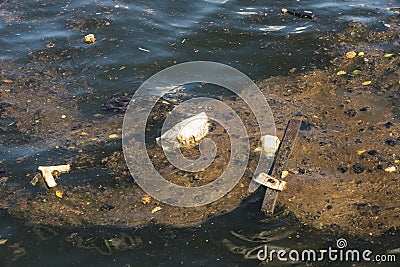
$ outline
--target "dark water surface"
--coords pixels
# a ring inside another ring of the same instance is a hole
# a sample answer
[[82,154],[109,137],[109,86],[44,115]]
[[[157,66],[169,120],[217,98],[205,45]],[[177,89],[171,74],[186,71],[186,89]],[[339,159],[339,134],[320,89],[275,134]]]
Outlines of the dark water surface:
[[[176,63],[197,60],[208,60],[227,64],[240,70],[253,79],[258,80],[279,75],[286,75],[293,68],[308,70],[315,66],[322,67],[328,63],[328,57],[323,53],[317,53],[318,49],[327,47],[330,43],[318,37],[327,32],[341,32],[350,21],[358,21],[378,30],[385,27],[385,19],[394,14],[387,11],[387,7],[397,5],[398,1],[227,1],[208,0],[194,1],[26,1],[3,1],[0,5],[0,58],[5,61],[14,61],[22,65],[31,61],[30,54],[44,50],[56,55],[66,51],[71,56],[48,65],[59,64],[71,71],[77,81],[83,77],[94,90],[93,99],[82,104],[81,109],[83,116],[96,113],[105,97],[116,93],[131,92],[142,82],[157,72]],[[85,229],[54,229],[29,225],[5,215],[0,215],[0,239],[8,239],[7,245],[0,245],[0,266],[188,266],[255,266],[259,264],[254,249],[267,243],[277,247],[303,249],[322,249],[336,244],[337,237],[303,226],[287,215],[281,215],[274,219],[266,220],[258,213],[259,203],[250,199],[233,212],[210,220],[200,227],[177,229],[154,225],[138,229],[119,229],[94,227]],[[32,171],[32,167],[52,153],[48,147],[30,148],[18,147],[0,147],[0,160],[7,162],[13,175],[23,177]],[[349,245],[361,249],[371,247],[376,254],[400,246],[383,240],[374,240],[375,244],[347,237]],[[282,15],[280,11],[284,7],[289,9],[312,10],[316,16],[316,21],[287,15]],[[93,45],[83,44],[82,37],[89,33],[94,33],[98,41]],[[76,96],[84,95],[87,91],[84,85],[71,88]],[[29,155],[24,168],[12,163],[18,158]],[[338,266],[351,266],[352,263],[331,263]],[[94,173],[82,173],[84,180]],[[375,266],[374,262],[359,266]]]

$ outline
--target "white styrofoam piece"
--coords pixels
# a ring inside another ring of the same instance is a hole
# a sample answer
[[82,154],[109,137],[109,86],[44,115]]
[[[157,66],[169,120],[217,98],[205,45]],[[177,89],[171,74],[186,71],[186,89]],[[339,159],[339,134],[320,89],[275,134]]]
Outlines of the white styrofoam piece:
[[208,134],[209,129],[209,125],[208,118],[205,112],[202,112],[192,117],[188,118],[177,124],[170,129],[161,136],[156,139],[157,143],[167,150],[172,148],[181,146],[185,147],[193,145],[198,142]]
[[66,173],[70,171],[70,166],[68,163],[67,165],[47,166],[39,166],[38,169],[41,172],[44,179],[49,188],[55,187],[57,184],[55,181],[55,180],[52,173],[53,171],[57,171],[60,173]]

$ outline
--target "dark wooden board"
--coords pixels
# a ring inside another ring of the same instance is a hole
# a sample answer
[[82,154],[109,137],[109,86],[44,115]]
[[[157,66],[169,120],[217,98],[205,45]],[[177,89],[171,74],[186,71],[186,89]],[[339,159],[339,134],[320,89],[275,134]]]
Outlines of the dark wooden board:
[[[300,129],[301,121],[296,119],[291,119],[288,124],[283,138],[280,144],[272,167],[270,173],[271,176],[280,179],[282,171],[284,170],[286,163],[289,158],[291,154],[294,143]],[[273,214],[276,203],[279,193],[279,191],[267,188],[266,190],[261,209],[262,212],[266,214]]]

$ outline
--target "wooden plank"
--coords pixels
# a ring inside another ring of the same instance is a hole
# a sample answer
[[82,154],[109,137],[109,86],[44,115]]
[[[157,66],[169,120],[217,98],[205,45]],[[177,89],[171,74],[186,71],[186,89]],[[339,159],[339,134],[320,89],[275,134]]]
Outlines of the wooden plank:
[[[301,120],[291,119],[288,124],[283,138],[278,149],[273,165],[269,174],[273,177],[281,177],[281,174],[285,167],[286,163],[289,158],[291,154],[294,143],[299,131],[301,123]],[[266,190],[262,205],[261,210],[264,214],[273,214],[276,203],[279,193],[279,191],[271,189],[266,188]]]

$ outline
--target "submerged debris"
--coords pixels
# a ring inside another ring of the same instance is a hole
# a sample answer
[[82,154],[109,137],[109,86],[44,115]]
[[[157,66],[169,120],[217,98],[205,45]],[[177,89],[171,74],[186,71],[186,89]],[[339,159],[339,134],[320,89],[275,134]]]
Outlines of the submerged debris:
[[117,96],[115,94],[114,96],[108,99],[104,102],[103,102],[101,106],[102,110],[107,111],[109,111],[117,113],[123,113],[125,112],[130,101],[132,97],[132,95],[126,94],[125,94]]
[[33,186],[37,186],[36,185],[39,181],[42,177],[43,178],[42,174],[41,173],[37,173],[31,181],[31,185]]

